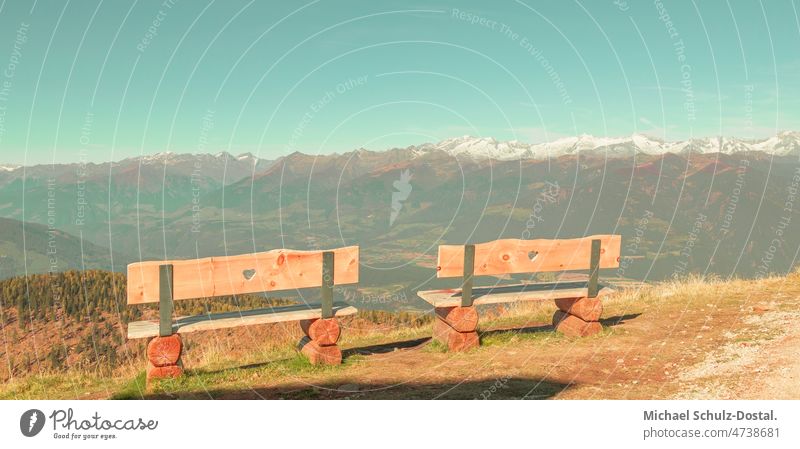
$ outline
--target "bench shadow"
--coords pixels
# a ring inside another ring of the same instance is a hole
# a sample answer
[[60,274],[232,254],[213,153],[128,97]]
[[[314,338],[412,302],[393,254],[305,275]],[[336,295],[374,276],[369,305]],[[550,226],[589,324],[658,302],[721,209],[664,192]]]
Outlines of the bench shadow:
[[430,336],[421,338],[396,342],[392,342],[348,349],[343,351],[342,353],[345,358],[349,356],[358,355],[366,355],[383,354],[395,351],[396,350],[413,348],[421,345],[431,340]]
[[[510,332],[514,332],[522,334],[534,334],[539,333],[554,332],[556,328],[551,324],[541,324],[539,325],[520,327],[507,327],[488,330],[480,332],[481,336],[488,336]],[[642,314],[640,313],[636,313],[630,314],[616,316],[605,318],[599,320],[603,327],[612,327],[624,324],[628,321],[636,318]]]
[[479,334],[483,337],[512,332],[523,334],[533,334],[551,332],[555,331],[552,324],[543,324],[539,325],[522,327],[507,327],[491,329],[491,330],[480,331]]
[[281,386],[260,387],[245,389],[222,388],[193,392],[146,394],[140,399],[220,399],[241,400],[264,399],[309,399],[332,400],[363,399],[449,399],[453,400],[482,399],[549,399],[577,385],[543,378],[512,377],[508,378],[486,377],[488,378],[466,380],[461,382],[415,382],[393,383],[384,382],[372,383],[350,383],[339,381],[330,381],[312,385],[298,383]]
[[599,322],[605,327],[611,327],[626,323],[627,321],[632,320],[639,317],[642,313],[633,313],[629,314],[621,315],[600,319]]

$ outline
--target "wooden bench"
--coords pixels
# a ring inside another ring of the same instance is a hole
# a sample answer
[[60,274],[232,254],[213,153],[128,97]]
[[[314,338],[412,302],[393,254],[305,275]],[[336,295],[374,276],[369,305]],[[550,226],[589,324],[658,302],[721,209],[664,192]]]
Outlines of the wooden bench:
[[[357,309],[344,303],[333,303],[333,285],[358,283],[359,270],[359,247],[353,246],[326,251],[300,251],[283,249],[251,254],[189,260],[151,261],[130,264],[127,269],[127,304],[159,303],[159,320],[129,322],[128,339],[149,338],[147,379],[179,376],[182,372],[181,354],[182,350],[181,334],[209,330],[270,323],[298,321],[306,336],[300,342],[300,350],[314,363],[340,364],[342,355],[337,343],[340,333],[337,317],[355,314]],[[321,288],[321,306],[297,305],[173,318],[173,301],[317,287]]]
[[[478,313],[474,306],[522,301],[554,300],[558,308],[553,317],[553,324],[559,332],[575,336],[585,336],[597,333],[602,329],[599,320],[602,310],[600,297],[613,291],[599,284],[599,268],[618,268],[620,259],[621,235],[599,235],[582,238],[557,240],[529,240],[507,239],[472,245],[440,245],[438,253],[437,278],[463,277],[462,288],[422,291],[417,294],[434,307],[435,317],[433,328],[434,339],[442,342],[451,350],[465,350],[480,345],[477,333]],[[589,280],[539,283],[524,283],[498,286],[474,287],[474,276],[492,276],[527,273],[571,271],[572,270],[589,270]]]

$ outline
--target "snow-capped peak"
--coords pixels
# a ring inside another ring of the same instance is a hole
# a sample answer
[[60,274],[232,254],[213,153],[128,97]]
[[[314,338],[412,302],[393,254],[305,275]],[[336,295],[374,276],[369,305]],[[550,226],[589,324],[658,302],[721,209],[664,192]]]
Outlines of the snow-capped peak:
[[144,155],[133,159],[138,159],[141,163],[156,162],[163,162],[170,159],[174,158],[176,154],[170,150],[165,152],[160,152],[148,155]]
[[160,164],[173,165],[196,161],[203,161],[203,163],[223,163],[226,161],[234,161],[257,164],[263,160],[248,152],[235,156],[226,151],[222,151],[214,154],[207,154],[177,153],[170,151],[165,151],[152,154],[129,158],[124,160],[147,165],[152,164]]
[[427,143],[420,146],[418,150],[422,151],[437,150],[443,151],[449,154],[457,157],[462,155],[474,158],[493,159],[506,160],[532,157],[530,150],[531,145],[515,141],[499,142],[493,138],[489,137],[474,137],[464,136],[447,139],[437,143]]
[[236,159],[240,161],[256,161],[259,159],[251,153],[250,152],[246,152],[236,156]]
[[604,154],[608,157],[625,157],[641,154],[655,155],[669,153],[721,153],[730,154],[749,151],[759,151],[780,156],[800,154],[800,133],[791,131],[781,133],[774,137],[756,141],[721,137],[699,138],[673,142],[667,142],[642,134],[635,134],[623,137],[599,137],[586,134],[559,138],[550,142],[532,144],[516,141],[499,141],[490,137],[462,136],[443,140],[437,143],[426,143],[412,148],[418,154],[424,154],[434,150],[442,151],[454,157],[468,157],[474,160],[492,159],[497,160],[542,159],[586,152]]

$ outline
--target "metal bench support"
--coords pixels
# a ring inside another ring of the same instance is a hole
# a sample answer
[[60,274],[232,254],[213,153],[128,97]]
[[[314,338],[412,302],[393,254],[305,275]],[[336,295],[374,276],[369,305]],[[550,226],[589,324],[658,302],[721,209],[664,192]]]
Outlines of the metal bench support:
[[590,269],[588,288],[588,297],[592,298],[597,297],[599,290],[599,269],[601,249],[601,240],[597,239],[592,240],[591,250]]
[[473,304],[472,292],[474,272],[475,252],[475,245],[465,245],[464,250],[464,269],[462,291],[461,307],[471,307]]
[[322,298],[321,311],[321,317],[324,319],[333,317],[333,298],[334,276],[334,252],[330,251],[327,251],[322,254],[323,258],[322,273],[322,279],[321,294]]
[[159,323],[159,336],[163,337],[172,335],[173,292],[173,265],[159,265],[159,314],[160,318]]

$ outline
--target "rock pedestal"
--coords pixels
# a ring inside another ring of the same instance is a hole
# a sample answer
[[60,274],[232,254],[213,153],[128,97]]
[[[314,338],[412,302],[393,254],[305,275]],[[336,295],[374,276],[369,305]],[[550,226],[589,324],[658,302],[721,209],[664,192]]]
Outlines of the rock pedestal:
[[475,307],[441,307],[435,309],[435,316],[433,326],[433,339],[440,342],[447,347],[449,351],[463,351],[480,346],[479,337],[476,331],[478,320],[478,315]]
[[596,334],[602,330],[602,325],[598,322],[603,310],[602,304],[599,298],[572,298],[568,299],[560,299],[554,300],[558,309],[553,316],[553,325],[557,331],[569,336],[576,337],[583,337]]
[[300,320],[300,325],[305,335],[299,342],[298,347],[301,353],[305,355],[312,364],[321,364],[338,365],[342,363],[342,353],[337,343],[341,333],[341,329],[337,319],[333,318],[321,319]]

